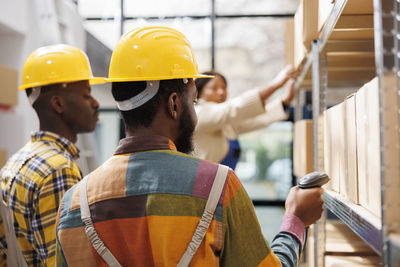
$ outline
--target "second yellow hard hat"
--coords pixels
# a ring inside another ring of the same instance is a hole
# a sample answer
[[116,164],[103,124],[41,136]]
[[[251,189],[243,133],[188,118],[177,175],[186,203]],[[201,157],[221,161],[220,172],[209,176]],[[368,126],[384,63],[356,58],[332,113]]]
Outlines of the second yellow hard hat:
[[84,52],[77,48],[69,45],[61,44],[55,45],[45,46],[37,49],[31,53],[25,62],[22,73],[22,82],[19,88],[21,91],[29,88],[52,84],[78,81],[85,80],[89,80],[90,84],[97,84],[106,83],[105,78],[101,77],[93,77],[88,58]]

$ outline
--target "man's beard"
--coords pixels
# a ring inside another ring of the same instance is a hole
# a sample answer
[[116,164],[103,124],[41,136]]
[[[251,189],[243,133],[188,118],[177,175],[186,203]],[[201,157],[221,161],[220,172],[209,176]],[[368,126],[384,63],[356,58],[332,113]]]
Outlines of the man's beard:
[[183,153],[184,153],[188,154],[193,151],[193,144],[192,140],[194,129],[195,129],[195,125],[190,115],[189,109],[187,105],[185,103],[182,111],[182,115],[179,122],[180,133],[177,139],[176,144],[177,150]]

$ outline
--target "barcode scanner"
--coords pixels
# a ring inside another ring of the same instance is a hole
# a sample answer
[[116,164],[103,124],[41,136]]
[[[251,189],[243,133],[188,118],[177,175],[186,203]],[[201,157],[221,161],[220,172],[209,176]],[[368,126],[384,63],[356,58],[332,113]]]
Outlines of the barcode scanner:
[[320,187],[325,184],[330,180],[329,176],[326,173],[322,172],[313,172],[306,175],[300,179],[298,185],[301,189],[305,189],[317,187]]
[[[322,172],[313,172],[304,176],[300,179],[298,184],[299,188],[303,189],[307,189],[311,188],[320,187],[325,184],[330,180],[329,176],[326,173]],[[306,245],[309,227],[306,227],[304,234],[304,248]]]

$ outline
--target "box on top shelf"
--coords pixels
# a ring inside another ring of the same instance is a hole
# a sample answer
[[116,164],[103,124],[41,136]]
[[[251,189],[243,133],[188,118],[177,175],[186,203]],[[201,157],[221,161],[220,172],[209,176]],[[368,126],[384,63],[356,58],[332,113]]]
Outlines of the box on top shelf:
[[[313,40],[317,39],[326,22],[333,10],[335,4],[335,0],[300,0],[299,6],[294,17],[294,60],[295,66],[300,66],[307,53],[311,48],[311,44]],[[331,40],[366,39],[373,39],[374,34],[373,19],[373,0],[348,0],[346,3],[341,15],[330,37]]]
[[292,18],[290,18],[285,21],[285,54],[286,64],[290,64],[293,65],[294,63],[294,19]]
[[294,128],[293,151],[293,172],[295,176],[300,177],[304,176],[308,173],[313,171],[313,151],[312,128],[312,120],[300,120],[294,123]]
[[[342,13],[342,14],[349,15],[360,15],[373,14],[374,12],[373,0],[348,0]],[[322,1],[324,0],[319,0]]]
[[361,205],[369,210],[375,215],[379,217],[381,216],[381,206],[380,161],[380,133],[379,102],[378,79],[376,78],[363,86],[356,94],[356,113],[357,141],[358,179],[359,201]]
[[0,105],[7,106],[13,106],[17,105],[18,101],[18,73],[17,71],[4,66],[0,65],[0,78],[1,82],[0,89]]
[[[373,15],[373,0],[348,0],[342,12],[341,16],[353,15],[358,15],[353,16],[353,20],[357,22],[357,16],[359,15]],[[318,0],[318,31],[321,31],[327,20],[329,16],[332,12],[336,1],[334,0]]]
[[311,47],[311,42],[318,37],[318,0],[300,0],[299,6],[294,17],[295,41],[294,40],[295,48],[294,46],[295,51],[294,53],[295,57],[294,62],[295,62],[295,66],[299,66],[302,62],[307,52]]

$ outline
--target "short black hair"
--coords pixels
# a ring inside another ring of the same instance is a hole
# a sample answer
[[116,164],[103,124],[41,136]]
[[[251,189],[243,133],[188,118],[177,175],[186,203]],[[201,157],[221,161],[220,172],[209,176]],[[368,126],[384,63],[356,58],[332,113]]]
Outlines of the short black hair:
[[[183,95],[188,84],[184,84],[183,79],[173,79],[169,80],[161,80],[157,94],[151,99],[140,107],[127,111],[120,111],[124,121],[127,130],[133,130],[139,127],[149,127],[152,123],[160,107],[166,104],[170,95],[175,92],[180,96]],[[146,87],[146,81],[137,81],[135,82],[112,82],[112,95],[116,101],[123,101],[133,97],[143,91]]]
[[[197,89],[198,94],[197,97],[199,98],[202,91],[204,87],[212,78],[198,78],[195,80],[195,84]],[[219,76],[224,82],[227,87],[227,81],[225,77],[220,73],[212,70],[213,71],[208,71],[201,74],[208,75]]]

